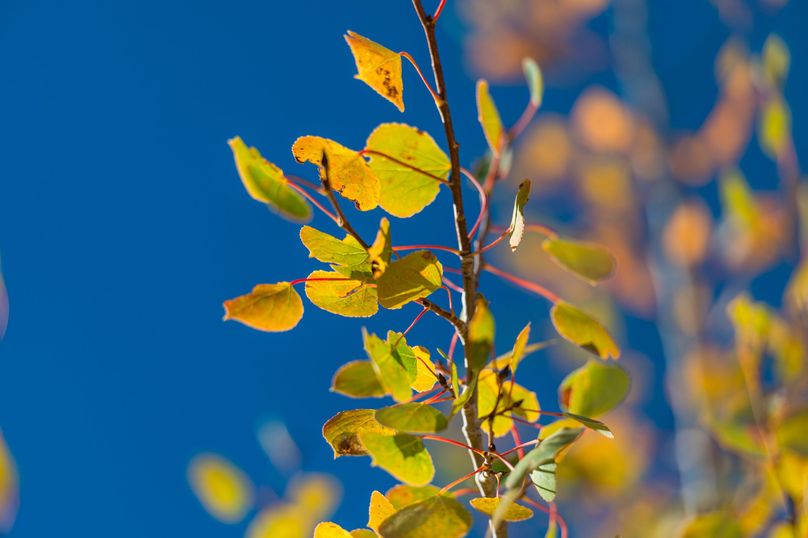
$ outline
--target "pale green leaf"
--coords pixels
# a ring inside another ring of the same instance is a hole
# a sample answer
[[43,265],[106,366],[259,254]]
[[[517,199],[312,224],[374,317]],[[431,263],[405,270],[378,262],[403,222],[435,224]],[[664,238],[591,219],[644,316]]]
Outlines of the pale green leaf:
[[386,538],[461,538],[467,535],[471,527],[473,519],[469,511],[452,496],[444,495],[431,497],[405,507],[386,520],[380,527],[380,534]]
[[605,437],[613,439],[614,435],[608,427],[607,425],[600,421],[591,418],[578,415],[571,413],[564,413],[565,416],[572,419],[590,429],[599,433]]
[[303,305],[300,297],[288,281],[274,284],[258,284],[250,293],[224,302],[225,313],[224,320],[235,320],[255,329],[271,332],[278,332],[287,331],[295,327],[303,317]]
[[551,311],[552,322],[558,332],[562,337],[605,360],[610,358],[618,359],[620,351],[610,334],[601,324],[584,312],[563,301],[559,301],[553,307]]
[[364,348],[372,363],[377,376],[387,393],[391,394],[396,401],[403,402],[409,400],[412,394],[410,385],[417,377],[416,355],[412,348],[408,346],[405,338],[401,337],[400,333],[389,332],[386,341],[381,340],[378,336],[363,331]]
[[394,435],[366,431],[359,433],[359,440],[371,457],[373,465],[380,467],[402,482],[415,486],[423,486],[431,482],[435,471],[432,459],[420,438],[404,433],[398,433]]
[[478,120],[482,127],[487,142],[492,152],[497,156],[506,140],[506,135],[499,112],[490,94],[488,81],[481,79],[477,81],[476,93],[476,97],[478,113]]
[[545,502],[554,502],[557,493],[556,476],[557,463],[552,462],[539,465],[537,469],[530,473],[530,478],[539,494]]
[[630,389],[630,378],[624,369],[617,365],[593,360],[589,360],[586,364],[570,373],[562,382],[559,388],[560,399],[563,408],[578,417],[571,417],[581,423],[580,417],[595,417],[601,415],[617,406],[626,396]]
[[529,452],[514,466],[514,470],[509,474],[505,482],[505,486],[510,490],[519,488],[527,475],[537,469],[542,465],[555,462],[558,454],[578,438],[584,429],[577,429],[563,428],[542,441],[538,446]]
[[530,92],[530,99],[531,105],[535,108],[539,108],[542,101],[544,89],[542,73],[536,61],[531,58],[525,57],[522,62],[523,70]]
[[332,381],[332,391],[354,398],[367,398],[384,396],[386,392],[384,388],[378,379],[375,371],[370,361],[360,360],[356,360],[345,364],[336,372]]
[[379,302],[387,309],[398,309],[408,303],[428,296],[442,285],[442,266],[433,253],[423,250],[414,252],[398,260],[392,262],[377,281]]
[[447,417],[434,407],[420,402],[412,402],[383,408],[377,410],[375,417],[378,422],[400,432],[411,433],[433,433],[444,430],[448,425]]
[[358,242],[353,236],[348,235],[342,240],[309,226],[302,226],[300,233],[300,239],[309,252],[309,256],[325,263],[331,263],[351,267],[370,272],[370,254]]
[[543,248],[557,264],[568,271],[594,285],[612,275],[616,264],[614,256],[604,248],[593,244],[554,238],[546,238],[542,244]]

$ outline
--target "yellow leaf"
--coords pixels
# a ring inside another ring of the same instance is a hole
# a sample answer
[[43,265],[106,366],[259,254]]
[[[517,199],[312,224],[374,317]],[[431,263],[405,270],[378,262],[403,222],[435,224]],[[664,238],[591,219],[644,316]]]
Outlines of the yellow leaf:
[[292,151],[296,160],[301,163],[309,162],[319,166],[321,180],[326,180],[326,168],[323,163],[324,154],[327,161],[327,178],[333,190],[339,193],[344,197],[355,202],[356,207],[362,211],[371,210],[378,206],[380,191],[379,179],[372,172],[364,158],[357,152],[343,146],[332,140],[315,136],[304,136],[297,139],[293,144]]
[[[528,508],[515,503],[508,505],[501,517],[503,521],[514,522],[523,521],[529,519],[533,516],[533,512]],[[470,500],[470,503],[476,510],[492,517],[500,502],[500,498],[479,497]]]
[[420,487],[416,487],[403,484],[399,484],[389,489],[385,495],[394,507],[399,510],[407,506],[438,494],[439,490],[436,486],[430,485]]
[[368,250],[371,260],[372,274],[373,278],[378,280],[386,270],[392,256],[392,243],[390,229],[390,225],[388,219],[382,217],[375,241]]
[[412,348],[417,358],[416,367],[416,376],[414,381],[410,384],[411,388],[417,392],[424,392],[430,390],[435,385],[436,379],[433,373],[435,369],[434,364],[430,359],[430,355],[429,350],[421,346],[413,346]]
[[15,520],[19,503],[18,480],[16,468],[11,454],[1,433],[0,436],[0,534],[10,532]]
[[275,284],[258,284],[251,293],[224,302],[225,313],[224,320],[233,319],[255,329],[271,332],[278,332],[287,331],[295,327],[303,317],[303,306],[299,295],[288,282],[282,282]]
[[419,437],[404,433],[399,433],[392,435],[367,431],[358,433],[359,440],[371,456],[373,465],[380,467],[402,482],[415,486],[423,486],[429,484],[434,476],[435,470],[432,459]]
[[580,419],[592,418],[601,415],[617,406],[626,396],[630,389],[630,379],[627,373],[618,365],[589,359],[586,364],[570,373],[562,382],[559,387],[559,396],[561,407],[569,412],[572,419],[585,424],[590,428],[595,425]]
[[378,538],[378,535],[373,531],[369,529],[355,529],[350,532],[351,538]]
[[775,96],[766,101],[761,112],[758,133],[761,146],[766,154],[775,159],[782,157],[784,153],[788,148],[791,134],[791,112],[789,107],[785,101],[781,96]]
[[376,287],[365,281],[348,278],[338,272],[320,271],[314,271],[307,278],[305,285],[305,292],[308,298],[315,306],[332,313],[347,317],[370,317],[378,311],[377,292]]
[[616,262],[614,256],[604,248],[594,244],[553,238],[547,238],[542,242],[542,247],[558,265],[575,275],[594,285],[598,282],[607,278],[613,273]]
[[342,489],[340,483],[330,475],[314,473],[307,473],[295,477],[289,484],[287,488],[285,498],[296,506],[307,516],[312,520],[317,520],[331,516],[338,506],[342,496]]
[[484,297],[480,295],[477,299],[473,316],[469,322],[468,333],[468,349],[467,354],[469,367],[475,371],[479,371],[486,363],[489,359],[494,344],[495,332],[495,320]]
[[218,456],[210,454],[196,456],[189,465],[188,478],[194,492],[207,511],[215,518],[226,523],[238,523],[243,519],[246,513],[253,505],[253,487],[246,475],[228,461]]
[[290,187],[281,169],[264,159],[255,147],[247,147],[240,137],[236,137],[227,141],[232,150],[239,175],[244,186],[252,198],[268,205],[283,216],[293,221],[308,221],[312,214],[310,207],[304,198]]
[[380,95],[390,101],[402,112],[404,111],[403,93],[402,62],[400,55],[352,31],[348,31],[345,37],[354,57],[358,73],[355,77],[367,84]]
[[285,504],[271,506],[261,511],[251,522],[246,533],[246,538],[308,538],[312,533],[312,522],[296,506]]
[[551,311],[552,322],[559,334],[567,340],[600,357],[605,360],[611,357],[615,359],[619,357],[620,351],[608,331],[598,322],[582,311],[565,302],[559,301],[553,307]]
[[366,150],[370,159],[369,166],[380,181],[380,204],[388,213],[401,218],[407,218],[419,212],[425,207],[433,202],[439,192],[441,180],[445,180],[451,169],[450,160],[428,133],[407,125],[396,123],[385,123],[376,128],[367,140]]
[[367,454],[367,451],[359,439],[358,434],[365,431],[385,433],[391,435],[396,431],[379,424],[375,419],[375,409],[358,409],[340,412],[325,423],[322,429],[322,435],[332,448],[334,452],[334,458],[346,455],[357,456]]
[[[521,400],[520,406],[515,408],[505,415],[498,415],[493,420],[493,429],[495,437],[500,437],[508,434],[513,426],[513,421],[507,414],[516,415],[530,422],[535,422],[540,418],[537,412],[540,408],[538,399],[535,393],[511,381],[502,382],[502,394],[497,405],[497,397],[499,390],[496,372],[486,368],[480,374],[478,382],[478,417],[484,419],[493,412],[496,404],[498,410],[504,409]],[[483,430],[488,431],[488,425],[487,420],[483,425]]]
[[499,112],[493,100],[490,95],[488,81],[481,79],[477,81],[476,95],[478,114],[478,119],[482,127],[486,139],[491,150],[495,155],[499,155],[501,148],[505,142],[506,135]]
[[379,526],[390,516],[396,512],[396,509],[384,495],[378,491],[373,491],[371,495],[369,510],[369,518],[367,524],[368,527],[379,533]]
[[379,301],[383,307],[390,309],[398,309],[408,303],[428,296],[442,285],[442,266],[433,253],[425,250],[417,251],[391,263],[385,272],[378,280],[378,291]]
[[461,538],[467,535],[473,522],[472,516],[462,504],[450,495],[437,495],[406,506],[387,519],[380,528],[380,534],[386,538]]
[[355,267],[359,270],[366,269],[370,271],[369,254],[353,236],[348,235],[342,240],[320,231],[310,226],[303,226],[300,231],[300,240],[309,251],[309,256],[325,263],[332,263],[344,266]]
[[352,534],[338,525],[332,522],[324,522],[317,525],[314,534],[314,538],[352,538]]

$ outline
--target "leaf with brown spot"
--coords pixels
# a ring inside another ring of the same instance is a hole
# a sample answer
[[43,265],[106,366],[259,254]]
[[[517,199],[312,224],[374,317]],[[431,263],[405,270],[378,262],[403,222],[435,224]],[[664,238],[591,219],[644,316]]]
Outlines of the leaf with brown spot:
[[367,451],[362,444],[358,436],[360,432],[378,432],[393,435],[395,431],[380,424],[374,419],[375,409],[357,409],[340,412],[330,419],[323,425],[322,434],[333,450],[335,459],[341,456],[357,456],[366,455]]
[[375,42],[349,30],[345,37],[354,57],[358,73],[354,76],[367,84],[380,95],[391,102],[402,112],[404,111],[403,93],[402,62],[400,55]]

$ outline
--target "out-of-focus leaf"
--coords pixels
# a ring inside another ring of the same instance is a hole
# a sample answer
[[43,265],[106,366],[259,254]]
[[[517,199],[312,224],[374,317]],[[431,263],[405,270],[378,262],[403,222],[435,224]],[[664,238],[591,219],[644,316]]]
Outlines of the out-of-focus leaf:
[[530,101],[532,106],[536,108],[540,107],[542,101],[544,90],[542,73],[536,61],[531,58],[524,58],[522,62],[523,70],[530,92]]
[[610,334],[601,324],[584,312],[563,301],[558,301],[551,310],[552,321],[557,331],[562,337],[605,360],[610,358],[618,359],[620,351]]
[[439,495],[408,505],[397,512],[383,523],[380,528],[380,534],[386,538],[461,538],[467,535],[472,525],[472,517],[468,510],[452,496]]
[[[272,506],[261,511],[251,522],[246,533],[246,538],[304,538],[312,533],[313,521],[296,506],[287,504],[281,504]],[[333,537],[334,535],[324,535]]]
[[543,248],[558,265],[590,283],[594,285],[607,278],[613,273],[615,266],[614,256],[604,248],[597,245],[555,238],[546,238],[542,244]]
[[808,456],[808,408],[804,408],[787,416],[784,420],[777,425],[775,429],[775,435],[777,442],[781,449],[785,449],[793,451],[804,456]]
[[309,256],[325,263],[331,263],[351,267],[370,272],[370,254],[358,242],[353,236],[348,235],[342,240],[309,226],[302,226],[300,233],[300,240],[309,251]]
[[340,412],[325,423],[322,430],[323,437],[333,449],[335,458],[346,455],[355,456],[367,455],[367,451],[357,435],[361,432],[376,432],[391,435],[396,431],[379,424],[375,419],[375,409],[358,409]]
[[[250,481],[244,473],[230,462],[219,456],[211,454],[204,454],[195,457],[190,463],[188,471],[188,479],[195,494],[210,515],[221,521],[227,523],[237,523],[241,521],[249,510],[253,507],[253,487]],[[5,475],[0,474],[0,480]]]
[[435,371],[434,364],[430,359],[430,354],[428,350],[421,346],[412,346],[417,359],[416,364],[416,379],[410,384],[411,388],[417,392],[424,392],[432,389],[436,382],[436,378],[433,372]]
[[719,184],[723,211],[729,220],[746,230],[752,230],[758,227],[762,217],[756,200],[743,175],[735,168],[721,174]]
[[379,526],[389,517],[396,512],[396,508],[391,503],[383,494],[378,491],[373,491],[371,495],[369,510],[369,516],[367,526],[374,530],[375,532],[379,533]]
[[2,269],[0,266],[0,340],[2,340],[5,334],[7,328],[9,317],[9,299],[2,273]]
[[294,478],[288,485],[285,498],[303,511],[311,520],[315,521],[329,517],[333,514],[339,504],[342,494],[342,489],[340,483],[330,475],[315,473],[305,473]]
[[391,394],[396,401],[401,402],[409,400],[411,393],[410,384],[416,379],[417,373],[416,358],[415,353],[400,333],[389,332],[386,341],[381,340],[378,336],[363,331],[364,347],[371,361],[377,376],[387,393]]
[[262,157],[256,148],[247,146],[239,136],[227,141],[233,152],[238,173],[245,188],[252,198],[267,205],[284,217],[295,222],[308,221],[312,215],[311,207],[301,195],[288,186],[288,182],[283,174],[282,170]]
[[689,521],[678,535],[682,538],[743,538],[743,533],[735,518],[730,514],[723,512],[711,512],[713,513],[702,514]]
[[539,465],[537,469],[530,473],[530,478],[539,494],[545,502],[554,502],[557,493],[556,476],[557,463],[552,462]]
[[10,451],[1,432],[0,435],[0,533],[9,533],[14,525],[19,504],[18,477],[15,464]]
[[762,62],[764,71],[770,82],[777,86],[781,85],[785,80],[789,72],[791,59],[788,47],[782,38],[776,34],[770,34],[767,38],[764,44],[762,54]]
[[316,136],[304,136],[297,139],[293,144],[292,151],[296,160],[301,163],[309,162],[319,166],[321,180],[326,180],[326,171],[323,161],[323,155],[327,160],[327,177],[333,190],[350,200],[354,201],[357,208],[362,211],[371,210],[378,206],[380,191],[379,180],[369,168],[364,158],[357,152],[343,146],[332,140]]
[[509,365],[511,370],[511,375],[514,377],[519,364],[523,358],[528,344],[530,333],[531,325],[529,322],[520,332],[516,337],[510,357]]
[[555,519],[551,518],[548,524],[548,527],[546,532],[544,538],[557,538],[557,525]]
[[258,426],[257,435],[259,443],[272,464],[280,471],[285,474],[289,473],[300,468],[301,455],[299,449],[290,434],[288,429],[284,423],[278,420],[270,420]]
[[411,402],[383,408],[377,410],[375,417],[378,422],[400,432],[411,433],[433,433],[444,430],[448,425],[447,417],[434,407],[420,402]]
[[506,135],[499,112],[490,94],[488,81],[481,79],[477,81],[476,93],[476,97],[478,113],[478,120],[482,126],[483,132],[490,148],[494,154],[499,154]]
[[590,429],[596,431],[605,437],[611,439],[615,438],[613,432],[609,429],[607,425],[600,421],[571,413],[564,413],[565,416],[572,419]]
[[402,482],[415,486],[423,486],[431,482],[435,471],[431,456],[427,451],[420,438],[404,433],[397,433],[393,435],[368,431],[359,432],[359,440],[371,457],[373,465],[380,467]]
[[[808,258],[806,258],[794,271],[786,290],[786,300],[791,308],[804,315],[808,316]],[[808,219],[808,214],[805,215]]]
[[430,485],[420,487],[416,487],[403,484],[399,484],[389,489],[385,495],[394,507],[399,510],[411,504],[434,496],[438,494],[439,490],[436,486]]
[[345,37],[354,57],[358,73],[354,76],[367,84],[380,95],[391,102],[402,112],[404,111],[403,93],[402,62],[400,55],[375,42],[349,30]]
[[761,351],[767,340],[772,324],[772,313],[769,307],[763,303],[752,301],[748,294],[744,293],[731,300],[727,305],[727,313],[734,326],[738,343]]
[[[513,503],[508,506],[502,515],[502,521],[513,522],[523,521],[529,519],[533,516],[532,510],[519,504]],[[487,515],[492,516],[496,510],[500,503],[500,498],[479,497],[470,500],[470,504],[478,511]]]
[[[624,369],[615,364],[609,364],[589,359],[586,364],[570,373],[562,382],[559,388],[560,403],[568,412],[581,417],[596,417],[616,407],[628,394],[630,387],[630,378]],[[573,417],[577,421],[581,422],[579,418]]]
[[350,532],[351,538],[378,538],[378,535],[373,531],[369,529],[355,529]]
[[371,362],[363,360],[357,360],[345,364],[336,372],[332,381],[332,391],[354,398],[367,398],[384,396],[386,392],[384,388],[378,379],[375,371]]
[[489,359],[493,348],[495,332],[495,322],[486,300],[480,295],[477,299],[474,313],[468,325],[468,347],[467,354],[469,367],[474,371],[478,371],[483,368]]
[[303,304],[299,295],[287,281],[274,284],[258,284],[250,293],[224,302],[225,314],[224,319],[229,320],[233,319],[255,329],[271,332],[289,331],[296,326],[303,317]]
[[376,128],[367,140],[366,150],[370,159],[369,166],[380,181],[380,205],[389,213],[401,218],[411,217],[433,202],[439,192],[441,180],[445,180],[451,168],[450,160],[428,133],[405,124],[393,123],[385,123]]
[[391,262],[384,274],[377,280],[379,302],[387,309],[398,309],[408,303],[428,296],[442,285],[442,266],[433,253],[425,250],[414,252],[398,260]]
[[509,243],[511,250],[515,252],[521,242],[524,235],[525,225],[524,208],[529,200],[531,181],[527,178],[519,186],[515,200],[509,232],[510,236]]
[[338,525],[332,522],[322,522],[317,525],[314,532],[314,538],[352,538],[352,534]]
[[377,289],[370,283],[364,280],[355,280],[335,271],[317,271],[310,273],[305,284],[305,293],[309,300],[316,306],[331,313],[347,317],[371,317],[378,311],[378,300]]
[[791,112],[789,106],[780,95],[769,98],[764,104],[760,114],[758,133],[761,147],[766,154],[775,159],[782,157],[787,149],[791,134]]

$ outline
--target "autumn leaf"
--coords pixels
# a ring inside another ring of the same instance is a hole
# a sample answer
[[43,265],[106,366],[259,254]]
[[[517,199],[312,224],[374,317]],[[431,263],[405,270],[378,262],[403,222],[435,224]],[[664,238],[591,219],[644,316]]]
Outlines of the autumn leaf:
[[371,497],[368,511],[369,515],[367,525],[369,528],[378,533],[380,525],[389,517],[396,512],[396,508],[391,503],[381,492],[375,490],[371,493]]
[[444,430],[449,426],[446,416],[434,407],[420,402],[412,402],[383,408],[377,410],[375,417],[378,422],[399,432],[412,433],[433,433]]
[[535,393],[512,381],[506,381],[502,383],[502,394],[498,400],[499,386],[497,379],[497,373],[489,369],[485,369],[480,373],[477,385],[478,397],[478,417],[484,419],[494,412],[494,406],[497,405],[497,410],[506,409],[521,401],[520,405],[515,407],[505,415],[497,415],[493,420],[493,431],[496,438],[508,434],[513,426],[513,421],[507,414],[516,415],[529,422],[536,422],[539,418],[538,410],[540,410],[538,399]]
[[209,454],[197,456],[191,461],[188,471],[189,481],[194,492],[209,514],[221,521],[227,523],[237,523],[241,521],[249,510],[253,507],[253,486],[245,474],[231,463],[220,456]]
[[372,273],[373,278],[377,280],[382,276],[390,262],[393,253],[389,219],[381,218],[380,225],[375,240],[368,250],[370,256]]
[[417,377],[416,355],[412,348],[408,346],[405,338],[401,337],[400,333],[389,332],[386,341],[381,340],[377,335],[369,334],[363,330],[364,348],[372,363],[375,373],[387,392],[397,401],[402,402],[409,400],[411,393],[410,385]]
[[[529,508],[513,503],[506,508],[502,516],[502,521],[513,522],[524,521],[533,517],[533,512]],[[470,500],[470,504],[478,511],[489,516],[493,516],[500,503],[500,498],[484,497],[479,497]]]
[[437,495],[409,505],[403,508],[387,519],[380,527],[380,534],[386,538],[461,538],[466,536],[472,525],[472,516],[465,507],[452,496],[444,495]]
[[246,538],[260,538],[297,537],[312,533],[310,518],[296,506],[285,503],[279,503],[264,509],[252,520],[245,534]]
[[584,421],[583,417],[596,417],[616,407],[628,394],[630,387],[630,378],[624,369],[617,365],[593,360],[589,360],[586,364],[570,373],[562,382],[559,387],[559,392],[562,408],[569,412],[576,421],[584,423],[588,427],[593,427]]
[[434,364],[430,359],[430,354],[428,350],[421,346],[413,346],[412,349],[417,358],[416,365],[416,379],[410,383],[411,388],[417,392],[424,392],[432,389],[436,382],[436,378],[434,374],[435,369]]
[[397,479],[405,483],[415,486],[422,486],[428,484],[434,476],[435,469],[431,457],[424,446],[420,438],[404,433],[397,433],[393,435],[368,431],[358,433],[359,440],[371,456],[373,465],[380,467]]
[[478,114],[478,120],[482,126],[485,137],[493,154],[498,155],[506,135],[499,112],[489,92],[489,86],[486,80],[481,79],[477,81],[476,95]]
[[375,419],[375,409],[357,409],[340,412],[325,423],[322,430],[322,434],[333,450],[335,459],[341,456],[357,456],[366,455],[367,451],[362,444],[358,436],[360,432],[377,432],[392,435],[396,431],[379,424]]
[[402,65],[401,56],[377,43],[349,30],[345,37],[354,57],[358,73],[355,77],[367,84],[380,95],[391,102],[402,112],[404,111],[403,92]]
[[373,366],[370,361],[362,360],[352,361],[344,365],[336,372],[332,381],[332,391],[354,398],[362,398],[381,397],[385,395],[386,391],[378,379]]
[[398,309],[408,303],[428,296],[442,285],[442,266],[433,253],[424,250],[414,252],[398,260],[391,262],[384,274],[377,280],[379,301],[383,307],[390,309]]
[[791,112],[789,106],[782,97],[778,95],[770,98],[765,102],[761,111],[758,129],[758,136],[761,147],[767,155],[774,159],[779,159],[784,155],[791,136]]
[[565,302],[559,301],[553,307],[551,311],[552,322],[558,332],[562,337],[605,360],[609,358],[618,359],[620,351],[608,331],[598,322],[582,311]]
[[251,293],[224,302],[225,313],[224,320],[233,319],[255,329],[271,332],[278,332],[287,331],[295,327],[303,317],[303,305],[299,295],[288,282],[282,282],[275,284],[258,284]]
[[494,342],[495,330],[495,322],[488,306],[488,302],[481,296],[478,296],[474,313],[469,323],[468,330],[468,344],[469,348],[467,353],[469,366],[473,371],[478,371],[486,364],[490,357]]
[[309,252],[309,257],[325,263],[331,263],[354,268],[359,271],[370,272],[370,256],[367,250],[352,236],[348,234],[342,240],[309,226],[303,226],[300,231],[300,239]]
[[314,271],[307,278],[305,285],[305,292],[309,300],[316,306],[331,313],[347,317],[369,317],[375,314],[378,310],[377,291],[375,286],[368,282],[349,278],[340,273],[325,271]]
[[428,133],[407,125],[398,123],[388,123],[378,126],[368,138],[365,150],[369,157],[369,166],[380,182],[380,206],[391,214],[401,218],[411,217],[433,202],[439,192],[441,181],[445,180],[451,169],[450,160]]
[[245,188],[252,198],[267,205],[284,217],[295,222],[304,222],[310,220],[312,212],[310,207],[304,198],[290,187],[281,169],[264,159],[256,148],[247,146],[239,136],[227,141],[232,150],[239,175]]
[[[378,179],[369,168],[367,163],[360,153],[347,148],[332,140],[316,136],[304,136],[297,139],[293,144],[292,151],[296,160],[301,163],[309,162],[319,166],[321,180],[329,180],[332,189],[348,199],[354,201],[357,208],[362,211],[368,211],[377,207],[379,200],[380,188]],[[322,157],[326,156],[327,175]]]
[[525,225],[524,208],[529,199],[531,185],[531,181],[526,178],[519,186],[515,200],[509,232],[510,237],[509,242],[512,251],[516,251],[524,235]]
[[590,283],[594,285],[612,275],[616,264],[614,256],[604,248],[593,244],[555,238],[546,238],[542,244],[543,248],[559,266]]
[[417,487],[404,484],[399,484],[390,488],[385,494],[387,498],[396,509],[399,510],[407,506],[434,496],[438,494],[439,490],[436,486],[430,485]]
[[352,534],[333,522],[322,522],[317,525],[314,532],[314,538],[352,538]]
[[300,509],[312,520],[317,520],[328,517],[336,510],[341,500],[342,490],[340,483],[331,475],[316,473],[301,473],[292,478],[287,487],[285,495],[285,499]]

